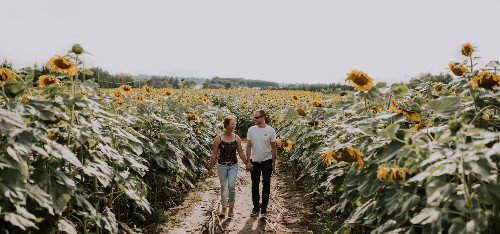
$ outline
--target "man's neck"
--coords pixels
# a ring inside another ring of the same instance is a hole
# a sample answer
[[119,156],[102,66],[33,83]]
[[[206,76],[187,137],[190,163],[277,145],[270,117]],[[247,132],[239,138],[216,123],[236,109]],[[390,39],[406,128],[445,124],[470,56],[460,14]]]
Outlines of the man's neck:
[[263,122],[257,125],[259,128],[265,128],[267,126],[265,122]]

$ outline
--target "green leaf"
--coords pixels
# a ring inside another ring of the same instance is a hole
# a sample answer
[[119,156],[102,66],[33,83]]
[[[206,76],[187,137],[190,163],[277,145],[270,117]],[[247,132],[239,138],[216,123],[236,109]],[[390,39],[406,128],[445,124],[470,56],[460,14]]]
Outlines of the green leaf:
[[466,167],[470,167],[472,172],[473,172],[479,176],[482,180],[487,180],[488,178],[492,173],[493,168],[492,167],[486,159],[482,158],[478,159],[480,160],[467,162],[464,163]]
[[397,140],[399,140],[396,135],[397,132],[399,128],[399,124],[395,123],[388,126],[384,129],[379,131],[378,134],[380,137],[392,139]]
[[440,200],[445,199],[454,192],[452,184],[443,181],[437,178],[427,184],[426,189],[427,199],[427,203],[429,204],[435,201],[439,198]]
[[453,219],[452,220],[452,224],[449,230],[449,233],[460,234],[465,234],[466,232],[466,228],[465,230],[466,225],[464,221],[460,218],[455,218]]
[[30,220],[35,220],[35,216],[26,217],[18,214],[16,213],[9,213],[11,212],[4,214],[4,220],[11,223],[11,224],[20,228],[25,231],[26,231],[27,228],[32,227],[36,227],[35,223]]
[[76,228],[74,226],[71,221],[66,220],[66,219],[63,218],[59,220],[58,227],[59,231],[62,231],[71,234],[77,234]]
[[28,197],[32,199],[37,202],[40,207],[44,207],[48,210],[50,214],[54,215],[53,207],[52,205],[53,203],[51,199],[50,200],[50,195],[43,190],[39,187],[38,186],[29,184],[28,186],[27,184],[28,190],[27,189]]
[[410,220],[411,223],[414,224],[427,224],[435,222],[439,219],[441,215],[441,211],[439,209],[432,207],[430,208],[425,208],[417,215]]
[[93,75],[93,71],[92,71],[88,69],[80,69],[80,72],[86,75],[92,76]]
[[461,97],[442,97],[440,98],[432,101],[428,103],[427,107],[426,105],[426,110],[432,110],[433,112],[433,116],[438,117],[444,118],[448,118],[454,115],[460,107],[461,105]]
[[3,85],[6,96],[10,98],[15,98],[19,96],[24,93],[23,83],[20,81],[8,79]]

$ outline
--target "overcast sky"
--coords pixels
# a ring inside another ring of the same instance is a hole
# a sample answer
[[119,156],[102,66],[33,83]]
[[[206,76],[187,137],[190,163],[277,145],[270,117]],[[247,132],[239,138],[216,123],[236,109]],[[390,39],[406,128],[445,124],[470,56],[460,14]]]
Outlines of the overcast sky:
[[74,43],[79,43],[92,54],[83,56],[86,67],[98,66],[114,74],[120,72],[134,74],[164,75],[209,78],[216,76],[223,77],[237,77],[291,83],[343,83],[347,73],[354,69],[362,70],[378,81],[394,82],[406,80],[423,72],[439,73],[446,72],[448,63],[452,60],[463,60],[460,51],[462,43],[469,42],[476,46],[477,56],[483,57],[479,64],[485,64],[491,60],[500,60],[500,0],[476,0],[472,1],[454,0],[360,0],[356,1],[312,0],[225,0],[132,1],[128,0],[0,0],[1,12],[0,59],[11,60],[15,68],[31,66],[35,63],[44,64],[55,54],[65,54]]

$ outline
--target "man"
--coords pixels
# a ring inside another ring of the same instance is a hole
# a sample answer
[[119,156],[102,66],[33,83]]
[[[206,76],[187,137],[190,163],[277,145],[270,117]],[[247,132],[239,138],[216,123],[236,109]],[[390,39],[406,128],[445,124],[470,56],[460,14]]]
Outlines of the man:
[[[251,216],[258,216],[259,210],[262,217],[267,217],[267,209],[270,193],[271,175],[276,173],[275,167],[276,157],[276,133],[274,129],[266,124],[265,120],[266,116],[266,112],[263,110],[256,110],[253,115],[255,125],[249,128],[247,134],[246,157],[248,163],[247,168],[251,168],[252,192],[253,209],[252,210]],[[260,198],[259,189],[261,174],[263,183],[262,196],[262,203],[260,203]]]

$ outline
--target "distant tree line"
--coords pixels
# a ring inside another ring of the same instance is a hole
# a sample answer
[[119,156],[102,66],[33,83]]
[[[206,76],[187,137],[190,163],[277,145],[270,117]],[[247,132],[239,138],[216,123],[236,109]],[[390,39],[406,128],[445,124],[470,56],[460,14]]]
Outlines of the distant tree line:
[[287,86],[279,88],[279,89],[284,90],[300,90],[318,92],[330,93],[339,91],[352,90],[354,89],[349,85],[342,84],[338,83],[333,83],[331,84],[291,84]]
[[203,88],[214,89],[220,89],[241,88],[246,87],[250,88],[271,89],[275,89],[279,88],[279,83],[270,81],[255,80],[240,78],[226,78],[214,77],[211,79],[206,80],[203,84]]

